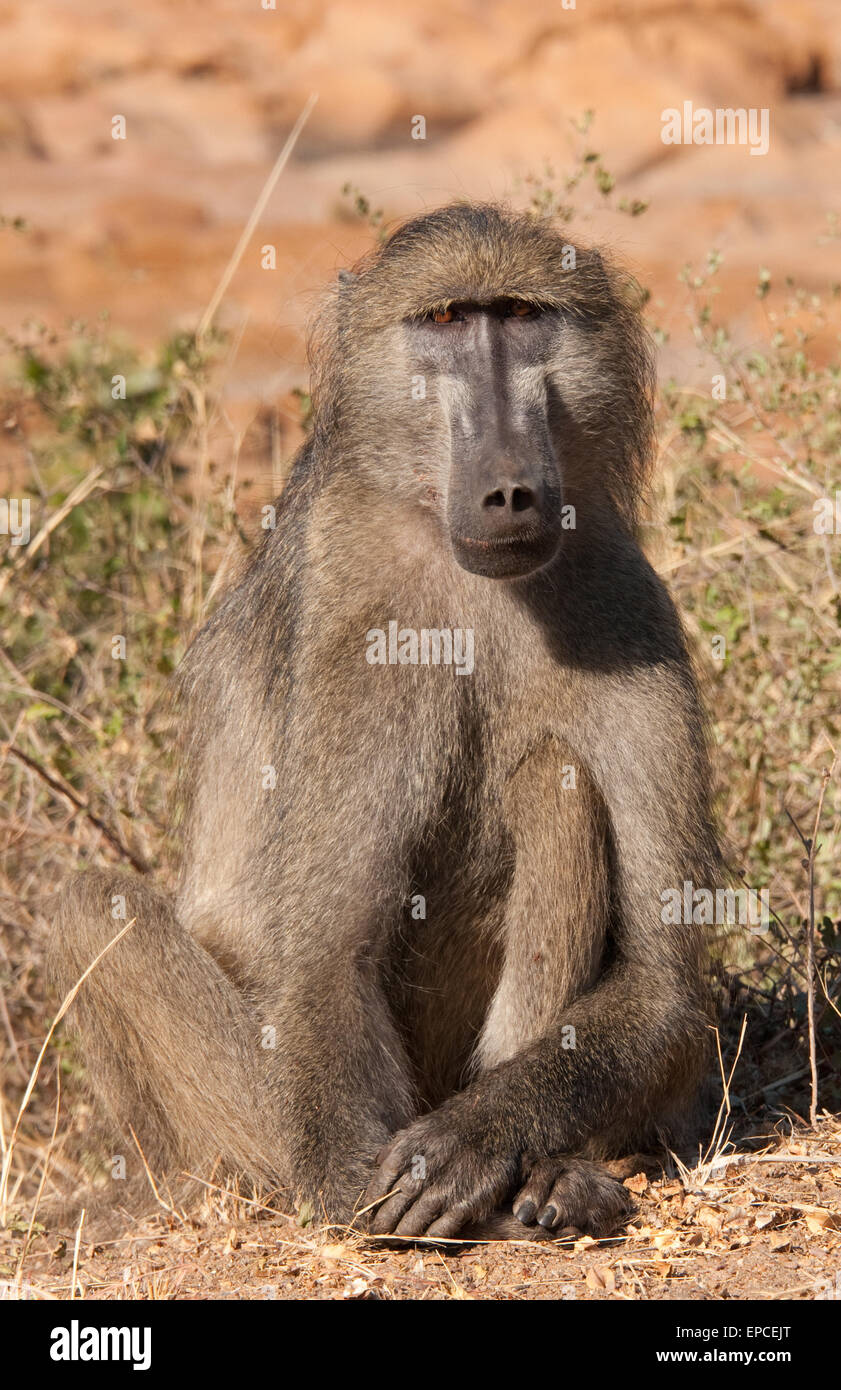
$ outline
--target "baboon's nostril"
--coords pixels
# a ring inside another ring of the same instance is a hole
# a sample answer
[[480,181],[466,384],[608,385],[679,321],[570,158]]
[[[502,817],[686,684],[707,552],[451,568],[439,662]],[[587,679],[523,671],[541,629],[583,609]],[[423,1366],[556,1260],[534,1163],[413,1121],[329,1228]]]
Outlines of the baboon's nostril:
[[522,513],[536,508],[537,504],[536,494],[530,487],[520,484],[516,485],[508,482],[485,495],[482,503],[483,509],[497,508],[507,513],[513,514]]
[[514,487],[511,499],[511,507],[514,512],[521,512],[534,507],[535,503],[535,495],[529,488],[523,487]]

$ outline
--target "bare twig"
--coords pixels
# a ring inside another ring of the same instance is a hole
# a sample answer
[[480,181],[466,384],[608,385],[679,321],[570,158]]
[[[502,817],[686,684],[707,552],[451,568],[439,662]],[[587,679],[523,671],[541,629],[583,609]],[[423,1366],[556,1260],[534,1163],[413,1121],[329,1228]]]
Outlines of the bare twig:
[[65,997],[51,1024],[37,1059],[21,1102],[5,1155],[0,1180],[0,1223],[5,1223],[8,1182],[17,1136],[21,1122],[36,1084],[42,1062],[55,1029],[70,1007],[84,982],[107,953],[112,949],[134,924],[136,919],[132,918],[106,945],[97,955]]
[[729,1075],[725,1074],[719,1030],[715,1029],[717,1053],[722,1081],[723,1093],[713,1132],[703,1163],[708,1164],[711,1152],[715,1157],[721,1152],[728,1140],[724,1132],[724,1126],[731,1113],[730,1096],[730,1086],[741,1054],[747,1027],[747,1014],[743,1017],[737,1049]]
[[12,743],[3,745],[6,751],[33,771],[55,792],[63,796],[101,832],[117,852],[128,860],[138,872],[148,873],[150,866],[127,845],[119,834],[98,817],[64,780],[45,768],[36,760]]
[[27,1253],[35,1223],[38,1209],[46,1179],[53,1148],[55,1143],[60,1113],[61,1095],[60,1066],[56,1065],[56,1102],[54,1122],[51,1136],[43,1162],[42,1172],[33,1207],[28,1227],[18,1262],[15,1276],[16,1284],[20,1285],[23,1264]]
[[815,978],[814,955],[815,931],[815,862],[818,850],[817,836],[827,787],[834,771],[837,757],[833,757],[831,765],[823,770],[813,831],[811,838],[806,838],[788,808],[784,808],[789,819],[806,851],[806,857],[802,864],[807,873],[809,900],[807,927],[806,975],[811,1092],[810,1101],[810,1123],[813,1127],[817,1122],[818,1088],[817,1047],[815,1020]]
[[223,297],[238,267],[247,246],[283,170],[318,98],[318,93],[311,93],[266,181],[218,285],[198,326],[196,340],[200,344],[210,327]]
[[86,1212],[85,1208],[82,1208],[75,1238],[71,1284],[70,1299],[75,1300],[76,1295],[78,1271],[78,1264],[82,1230]]
[[69,494],[65,500],[47,520],[29,544],[16,559],[13,564],[0,578],[0,595],[2,595],[10,577],[18,571],[40,548],[51,533],[73,509],[83,501],[99,485],[105,470],[104,465],[97,465],[85,476]]
[[798,1155],[786,1153],[767,1153],[761,1154],[739,1154],[727,1155],[716,1158],[710,1166],[712,1171],[735,1165],[747,1165],[753,1163],[806,1164],[814,1165],[827,1164],[838,1165],[838,1155]]
[[150,1187],[157,1202],[163,1209],[183,1224],[184,1220],[180,1213],[160,1195],[144,1153],[133,1127],[129,1125],[129,1130],[139,1153]]

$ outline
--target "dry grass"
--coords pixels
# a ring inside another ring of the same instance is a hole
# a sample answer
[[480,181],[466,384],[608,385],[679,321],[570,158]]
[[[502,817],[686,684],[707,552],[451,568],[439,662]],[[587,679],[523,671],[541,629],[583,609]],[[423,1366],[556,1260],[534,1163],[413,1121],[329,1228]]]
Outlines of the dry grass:
[[[143,359],[99,326],[58,338],[30,329],[9,345],[2,411],[7,449],[27,462],[26,494],[33,498],[33,540],[0,567],[3,647],[0,657],[0,1059],[0,1133],[7,1226],[0,1245],[0,1278],[34,1297],[595,1298],[815,1297],[838,1267],[841,1184],[841,1066],[841,797],[835,753],[841,736],[841,536],[815,533],[813,502],[841,490],[841,391],[838,362],[826,359],[826,327],[837,307],[759,282],[768,313],[767,341],[750,352],[738,351],[713,314],[717,259],[687,279],[687,301],[703,362],[696,379],[666,386],[660,422],[661,479],[645,536],[651,555],[674,589],[694,643],[718,746],[720,816],[731,864],[747,884],[770,888],[774,921],[764,936],[734,929],[722,943],[715,970],[724,1008],[721,1044],[722,1105],[707,1151],[666,1168],[648,1160],[629,1180],[641,1210],[626,1234],[614,1241],[494,1248],[371,1246],[356,1234],[297,1227],[273,1209],[271,1196],[247,1198],[197,1174],[207,1196],[198,1212],[161,1196],[158,1214],[116,1240],[90,1245],[79,1209],[71,1229],[39,1224],[41,1205],[103,1180],[107,1171],[71,1046],[48,1026],[58,1003],[45,997],[41,966],[51,892],[79,864],[125,864],[166,878],[167,738],[155,726],[154,705],[184,646],[251,541],[257,505],[272,498],[249,465],[278,441],[278,416],[239,433],[229,428],[217,394],[226,348],[219,338],[179,338]],[[728,398],[712,400],[708,380],[723,372]],[[114,374],[127,377],[127,398],[111,399]],[[126,660],[112,658],[112,638],[126,636]]]

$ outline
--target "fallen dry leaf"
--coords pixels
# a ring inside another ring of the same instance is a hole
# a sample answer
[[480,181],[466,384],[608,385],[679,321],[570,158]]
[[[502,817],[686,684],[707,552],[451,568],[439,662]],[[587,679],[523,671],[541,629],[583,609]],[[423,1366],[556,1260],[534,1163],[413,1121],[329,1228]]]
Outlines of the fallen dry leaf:
[[637,1194],[641,1194],[647,1189],[649,1184],[647,1176],[644,1172],[640,1172],[626,1179],[623,1185],[632,1192]]
[[347,1245],[340,1243],[338,1244],[332,1244],[324,1246],[320,1252],[323,1258],[329,1260],[337,1260],[343,1258],[347,1252]]
[[343,1291],[342,1297],[345,1299],[359,1299],[367,1293],[369,1288],[369,1283],[365,1278],[357,1277],[350,1282]]
[[704,1228],[714,1233],[720,1232],[723,1224],[723,1217],[721,1213],[709,1206],[701,1206],[695,1214],[695,1219],[698,1224]]
[[822,1229],[828,1226],[838,1226],[839,1219],[838,1214],[830,1211],[824,1207],[806,1203],[791,1202],[791,1207],[796,1211],[803,1214],[807,1217],[811,1217],[818,1222]]
[[807,1228],[811,1234],[821,1234],[825,1231],[837,1228],[838,1218],[832,1213],[825,1209],[820,1209],[806,1214],[805,1221]]
[[597,1243],[595,1239],[589,1235],[585,1235],[574,1242],[573,1249],[574,1253],[581,1253]]

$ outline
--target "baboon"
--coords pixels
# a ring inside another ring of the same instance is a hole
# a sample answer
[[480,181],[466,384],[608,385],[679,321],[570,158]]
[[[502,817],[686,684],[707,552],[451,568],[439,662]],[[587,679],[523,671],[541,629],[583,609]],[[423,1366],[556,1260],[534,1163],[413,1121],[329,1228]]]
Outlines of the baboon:
[[[226,1169],[288,1187],[320,1216],[344,1222],[363,1209],[373,1234],[452,1236],[499,1217],[501,1230],[610,1229],[627,1210],[627,1193],[599,1161],[641,1148],[685,1115],[706,1064],[710,1023],[702,927],[663,921],[662,891],[710,882],[720,861],[711,822],[704,722],[676,609],[634,538],[652,450],[653,357],[629,278],[598,252],[569,245],[548,222],[495,205],[454,204],[407,221],[340,283],[312,333],[313,421],[269,528],[229,595],[193,641],[174,681],[179,735],[181,865],[172,904],[142,880],[89,869],[64,891],[53,943],[54,978],[66,990],[116,931],[111,905],[122,897],[135,924],[87,979],[74,1006],[94,1088],[119,1124],[132,1127],[150,1164],[171,1171],[220,1159]],[[471,633],[473,669],[449,661],[446,633]]]

